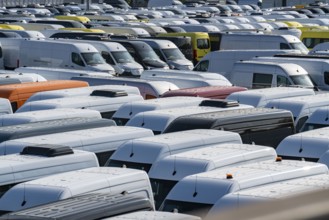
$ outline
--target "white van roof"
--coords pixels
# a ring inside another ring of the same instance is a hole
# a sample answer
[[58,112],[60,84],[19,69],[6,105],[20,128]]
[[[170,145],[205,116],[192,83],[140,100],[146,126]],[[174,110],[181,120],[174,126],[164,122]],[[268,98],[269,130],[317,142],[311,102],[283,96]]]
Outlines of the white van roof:
[[48,80],[39,74],[33,73],[21,73],[10,71],[1,71],[0,77],[3,78],[16,78],[20,80],[22,82],[41,82],[46,81]]
[[[240,69],[244,69],[248,67],[249,66],[255,68],[262,68],[262,71],[266,71],[266,70],[272,73],[274,69],[270,69],[276,67],[276,68],[280,68],[286,72],[291,75],[308,75],[308,73],[304,68],[299,65],[293,63],[281,63],[269,62],[253,60],[248,60],[246,61],[239,61],[234,64],[232,71],[232,73],[239,70]],[[256,71],[257,70],[252,69],[252,71]]]
[[206,98],[199,97],[179,96],[174,96],[172,97],[160,98],[129,102],[121,105],[121,106],[114,114],[112,118],[124,118],[129,119],[136,115],[136,114],[141,112],[157,110],[164,109],[179,107],[193,106],[197,106],[204,100],[206,100]]
[[161,219],[180,220],[201,220],[201,218],[196,216],[189,215],[180,213],[164,212],[158,211],[137,211],[139,212],[135,212],[117,216],[108,218],[104,218],[103,220],[139,220],[137,219],[144,220],[150,220]]
[[235,100],[242,104],[246,104],[251,105],[255,107],[264,107],[269,101],[281,98],[284,98],[293,97],[311,95],[315,95],[315,94],[314,90],[305,88],[283,87],[271,87],[273,88],[256,89],[238,92],[231,93],[229,96],[227,96],[226,100]]
[[237,209],[246,205],[251,204],[257,202],[261,202],[265,200],[282,199],[287,197],[294,196],[298,194],[310,192],[322,189],[329,189],[329,174],[321,174],[317,175],[300,178],[268,184],[247,189],[228,194],[217,201],[211,209],[208,214],[208,217],[219,212],[224,211],[230,208],[234,208]]
[[[101,191],[113,194],[118,194],[126,191],[128,193],[134,189],[140,189],[141,184],[142,186],[149,185],[148,175],[143,171],[139,170],[124,168],[100,167],[96,167],[92,168],[89,168],[48,176],[16,185],[4,194],[0,201],[1,210],[14,211],[24,209],[35,206],[60,200],[74,196],[94,192]],[[25,201],[25,207],[21,206],[23,201]],[[116,189],[114,187],[122,185]],[[134,185],[130,183],[134,181]],[[150,198],[152,199],[152,195],[150,194]]]
[[90,109],[97,110],[101,112],[116,111],[122,104],[130,101],[143,100],[143,97],[140,95],[131,94],[127,94],[122,96],[115,96],[111,97],[111,95],[107,96],[99,96],[95,95],[91,96],[78,96],[61,98],[51,99],[36,101],[25,103],[17,110],[18,113],[21,112],[41,110],[61,108],[75,108]]
[[302,132],[297,134],[291,135],[282,140],[276,149],[277,154],[285,157],[299,159],[304,158],[309,160],[313,160],[317,161],[329,148],[329,127],[324,127],[326,128],[321,128],[313,130]]
[[[274,160],[277,155],[275,149],[266,146],[243,144],[219,143],[221,144],[207,145],[209,146],[167,156],[159,160],[153,165],[148,174],[150,178],[170,180],[179,180],[186,176],[220,168],[250,162],[248,163],[264,160]],[[175,174],[172,173],[176,170]]]
[[[219,199],[226,194],[240,190],[262,185],[292,179],[321,174],[328,174],[328,169],[325,165],[317,163],[302,161],[284,160],[280,161],[268,160],[269,161],[264,161],[232,167],[225,168],[188,176],[179,181],[166,197],[166,200],[172,200],[198,202],[208,204],[214,204]],[[198,195],[194,197],[191,196],[196,194]]]
[[132,139],[144,137],[153,136],[153,134],[151,130],[143,128],[132,127],[126,126],[110,126],[108,127],[104,127],[88,129],[76,131],[71,131],[38,136],[23,138],[2,142],[0,145],[0,155],[17,153],[21,152],[24,147],[32,145],[41,144],[48,144],[50,143],[58,145],[64,145],[72,147],[74,149],[79,149],[93,152],[97,153],[106,151],[115,150],[124,142]]
[[156,132],[162,133],[168,126],[173,120],[181,116],[202,113],[210,112],[214,112],[230,110],[234,109],[253,108],[252,106],[242,104],[236,107],[224,108],[197,106],[182,107],[166,109],[150,111],[146,112],[141,112],[137,114],[128,121],[126,125],[131,126],[142,127],[148,128]]
[[39,110],[41,111],[24,112],[12,114],[2,115],[0,117],[0,126],[4,126],[13,125],[23,124],[33,122],[43,121],[56,119],[60,119],[78,117],[84,117],[101,118],[101,113],[100,115],[99,111],[87,109],[60,108],[62,109]]
[[[151,137],[139,138],[134,140],[128,141],[121,145],[113,154],[110,159],[113,160],[140,162],[151,164],[165,156],[174,154],[202,147],[213,144],[222,143],[234,143],[241,144],[242,142],[239,134],[231,132],[217,130],[199,129],[190,130],[158,135]],[[131,158],[130,156],[132,152],[133,148],[133,155]]]
[[[297,97],[285,98],[273,100],[269,102],[264,106],[267,108],[274,108],[285,109],[291,111],[294,117],[298,117],[302,113],[305,108],[310,108],[307,112],[309,116],[315,109],[315,108],[322,107],[329,105],[329,94],[325,93],[321,93],[321,94],[312,95],[308,96],[301,96]],[[312,112],[311,110],[310,112],[311,108],[313,108]]]
[[[19,183],[49,175],[63,172],[91,167],[98,167],[98,160],[95,154],[91,152],[76,150],[65,150],[70,147],[55,145],[41,145],[43,146],[28,147],[23,154],[14,154],[2,156],[0,158],[0,186]],[[54,151],[52,155],[50,151]],[[45,153],[49,148],[50,150]],[[37,150],[37,152],[32,150]]]
[[305,123],[303,131],[308,130],[312,130],[321,127],[325,127],[329,126],[329,107],[320,107],[322,108],[317,108],[310,116]]
[[44,91],[33,94],[26,102],[37,101],[46,99],[61,98],[73,96],[80,96],[84,95],[89,96],[93,91],[98,90],[121,90],[126,92],[129,94],[133,94],[140,95],[138,88],[132,86],[122,85],[101,85],[99,86],[93,86],[78,88],[64,89],[49,91]]

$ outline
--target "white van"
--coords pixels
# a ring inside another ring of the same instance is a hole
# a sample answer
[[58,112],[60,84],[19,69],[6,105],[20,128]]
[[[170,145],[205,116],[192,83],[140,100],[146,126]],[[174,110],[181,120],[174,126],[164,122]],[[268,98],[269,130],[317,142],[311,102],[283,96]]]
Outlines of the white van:
[[177,132],[176,132],[149,137],[141,138],[125,142],[116,150],[107,162],[105,166],[111,166],[120,167],[124,166],[137,169],[141,169],[149,172],[155,162],[166,156],[175,154],[186,151],[204,147],[212,144],[231,143],[241,144],[242,142],[239,134],[231,132],[201,129]]
[[41,146],[29,146],[23,149],[23,150],[20,154],[16,154],[1,156],[0,159],[0,198],[8,190],[15,185],[19,183],[40,178],[46,176],[59,173],[93,167],[99,167],[96,155],[94,153],[85,151],[73,150],[67,146],[53,145],[43,145]]
[[222,50],[245,49],[277,49],[290,50],[288,49],[295,50],[300,50],[300,52],[307,55],[309,51],[306,47],[300,40],[300,39],[295,36],[291,35],[280,35],[258,34],[222,34],[220,42],[220,46],[219,49]]
[[117,111],[113,114],[112,119],[119,125],[124,125],[133,117],[138,113],[143,112],[163,109],[192,106],[197,106],[204,100],[207,98],[196,97],[176,96],[172,97],[161,98],[138,101],[129,102],[121,105]]
[[70,43],[46,40],[29,39],[1,38],[0,41],[3,47],[4,55],[4,62],[5,68],[14,69],[18,67],[31,66],[54,68],[61,68],[85,70],[94,71],[105,72],[109,74],[114,74],[114,70],[113,67],[106,63],[97,50],[92,45],[85,43]]
[[150,39],[139,39],[139,41],[142,41],[150,45],[156,53],[160,58],[162,60],[168,64],[171,69],[188,70],[192,70],[194,66],[192,62],[186,58],[176,45],[172,42],[168,40]]
[[328,168],[323,164],[302,161],[280,160],[267,160],[269,161],[264,161],[237,166],[229,167],[192,175],[186,177],[179,181],[170,192],[159,209],[161,211],[170,211],[175,210],[181,213],[195,213],[199,210],[198,216],[203,216],[208,213],[209,210],[219,199],[228,194],[241,190],[262,185],[293,179],[321,174],[328,174]]
[[267,62],[288,63],[293,63],[298,65],[304,68],[309,74],[315,85],[321,90],[329,90],[329,61],[325,59],[313,59],[315,58],[310,59],[301,57],[257,57],[252,59],[258,61],[263,62]]
[[314,191],[320,190],[329,189],[329,174],[321,174],[317,175],[290,180],[282,181],[275,183],[267,184],[231,193],[225,196],[218,200],[210,210],[207,216],[211,217],[216,215],[224,211],[231,209],[236,211],[248,205],[256,203],[267,202],[273,200],[280,200],[300,194],[305,193],[310,193]]
[[229,79],[232,84],[245,87],[252,89],[255,89],[271,87],[294,86],[306,87],[310,88],[314,88],[314,85],[311,80],[310,76],[306,70],[300,66],[296,64],[290,63],[286,63],[282,64],[273,62],[239,61],[234,64],[232,71],[227,78]]
[[318,161],[323,154],[329,150],[329,127],[324,127],[326,128],[321,128],[314,130],[307,131],[292,135],[287,137],[281,141],[276,150],[278,155],[284,158],[299,160],[303,159],[309,161]]
[[89,193],[106,193],[112,195],[125,194],[140,195],[149,198],[153,202],[151,186],[146,172],[139,170],[123,168],[97,167],[95,168],[89,168],[48,176],[16,185],[4,194],[0,200],[1,213],[23,210],[32,207],[65,199]]
[[325,93],[321,93],[323,94],[319,94],[308,96],[303,96],[287,98],[273,100],[269,102],[264,106],[267,108],[272,108],[285,109],[291,111],[294,117],[296,130],[298,133],[302,127],[311,114],[316,110],[321,107],[324,107],[329,105],[329,94]]
[[[98,26],[94,28],[97,29],[99,29],[104,31],[107,33],[118,35],[131,35],[137,37],[150,37],[151,35],[145,29],[141,28],[134,27],[114,26]],[[91,29],[93,29],[92,27]]]
[[73,42],[88,43],[95,47],[99,52],[107,63],[112,66],[115,70],[116,74],[120,76],[135,77],[139,77],[144,69],[139,63],[137,63],[127,50],[127,49],[120,44],[121,43],[111,42],[100,41],[84,40],[69,40],[65,39],[59,41],[68,42]]
[[232,70],[234,63],[238,61],[244,60],[248,60],[256,56],[272,56],[276,54],[295,53],[300,54],[300,50],[283,50],[275,49],[277,50],[261,49],[256,49],[252,50],[252,49],[241,50],[226,50],[212,51],[205,55],[196,65],[193,70],[196,71],[210,72],[214,72],[219,73],[225,76],[229,74]]
[[171,26],[178,27],[179,27],[183,29],[187,32],[207,32],[205,33],[214,32],[219,32],[220,30],[220,28],[216,27],[216,25],[209,23],[207,24],[187,24],[177,25],[173,25]]
[[150,178],[152,188],[154,196],[156,208],[159,208],[166,196],[175,185],[179,181],[186,176],[194,174],[230,166],[266,160],[275,159],[277,155],[275,149],[268,147],[257,145],[220,143],[220,144],[209,145],[201,148],[167,156],[155,162],[152,166],[148,174]]
[[79,117],[97,118],[101,118],[101,115],[99,111],[87,109],[78,109],[66,108],[62,108],[60,109],[41,110],[39,111],[26,112],[11,114],[6,114],[0,115],[0,126],[7,126],[12,125],[27,124],[25,123],[44,121],[57,119],[61,119]]
[[112,77],[114,73],[114,71],[110,75],[109,73],[92,71],[84,70],[69,69],[61,68],[56,68],[38,67],[34,67],[30,66],[32,67],[19,67],[14,70],[15,72],[25,74],[37,74],[43,77],[48,80],[68,80],[72,78],[72,77],[81,76],[89,76],[108,77]]
[[149,81],[140,79],[132,78],[128,78],[120,77],[116,78],[112,77],[86,77],[82,76],[80,77],[73,77],[70,79],[74,80],[87,81],[90,86],[103,85],[123,85],[134,86],[138,88],[140,92],[144,99],[151,99],[161,97],[165,92],[180,89],[174,84],[169,82],[163,81]]
[[6,155],[10,154],[19,153],[27,146],[35,145],[48,144],[62,145],[69,146],[75,149],[88,151],[96,153],[100,165],[102,166],[119,146],[125,142],[137,138],[154,136],[153,135],[152,131],[148,129],[124,126],[109,126],[105,127],[93,128],[87,129],[74,131],[70,131],[51,134],[28,137],[11,140],[0,143],[0,155]]
[[105,90],[94,90],[90,96],[76,96],[60,98],[50,99],[25,103],[15,112],[23,112],[54,109],[61,108],[91,109],[96,110],[100,112],[103,118],[111,118],[116,111],[122,104],[132,101],[136,101],[143,100],[143,97],[141,95],[129,94],[123,91]]
[[269,102],[272,100],[283,98],[297,97],[300,96],[315,95],[315,93],[313,89],[302,88],[286,87],[273,87],[271,88],[257,89],[238,92],[236,92],[232,93],[226,97],[226,100],[234,100],[241,104],[245,104],[254,106],[255,107],[263,107]]
[[329,126],[329,108],[327,107],[323,107],[315,110],[308,118],[303,126],[300,131],[302,132],[312,130]]
[[137,211],[139,212],[135,212],[127,214],[117,216],[109,218],[105,218],[102,220],[135,220],[139,219],[148,220],[162,219],[179,220],[200,220],[202,219],[196,216],[188,215],[179,213],[175,213],[156,211]]
[[[131,126],[142,127],[150,129],[155,133],[153,134],[162,134],[171,123],[173,121],[177,118],[183,116],[196,114],[200,113],[215,112],[230,110],[235,109],[254,108],[252,106],[246,105],[240,105],[235,102],[226,102],[219,101],[219,102],[212,100],[213,101],[207,100],[208,103],[204,105],[203,104],[199,106],[181,107],[149,111],[145,112],[141,112],[137,114],[128,121],[126,125]],[[218,102],[219,107],[214,107]],[[211,105],[212,102],[215,105]],[[232,106],[228,106],[232,103]],[[222,107],[220,103],[222,103]]]
[[38,92],[29,97],[27,101],[25,102],[37,101],[49,99],[60,98],[70,97],[77,96],[89,96],[91,95],[93,91],[108,90],[117,90],[126,92],[127,94],[131,94],[140,95],[138,88],[132,86],[122,85],[102,85],[100,86],[92,86],[79,88],[65,89],[64,89],[49,91]]

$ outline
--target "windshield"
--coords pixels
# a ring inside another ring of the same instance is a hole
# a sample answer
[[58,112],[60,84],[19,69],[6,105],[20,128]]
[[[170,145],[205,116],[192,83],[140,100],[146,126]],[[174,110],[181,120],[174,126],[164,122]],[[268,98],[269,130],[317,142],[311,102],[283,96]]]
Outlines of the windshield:
[[174,61],[175,60],[186,59],[185,57],[182,53],[178,48],[171,48],[169,49],[163,49],[163,52],[167,59],[170,60]]
[[310,75],[292,75],[290,76],[294,84],[295,85],[299,85],[307,87],[314,87],[314,85],[311,80],[309,76]]
[[134,62],[134,61],[133,57],[128,53],[130,52],[124,51],[115,51],[117,52],[112,52],[112,54],[117,63],[130,63]]
[[299,43],[290,43],[292,49],[296,49],[301,51],[302,53],[307,54],[308,54],[309,51],[306,47],[302,42],[297,42]]
[[95,52],[90,52],[92,53],[81,53],[82,56],[84,60],[87,65],[92,65],[105,64],[105,61],[99,53]]
[[321,128],[326,127],[328,127],[329,125],[327,124],[318,124],[310,123],[306,123],[302,128],[300,131],[302,132],[307,131],[308,131]]
[[157,211],[168,194],[175,185],[176,185],[177,181],[166,180],[160,179],[156,179],[150,178],[150,180],[154,197],[155,205]]
[[155,53],[153,49],[142,48],[144,49],[140,50],[139,51],[139,52],[143,60],[144,61],[153,60],[157,60],[161,61],[157,54]]

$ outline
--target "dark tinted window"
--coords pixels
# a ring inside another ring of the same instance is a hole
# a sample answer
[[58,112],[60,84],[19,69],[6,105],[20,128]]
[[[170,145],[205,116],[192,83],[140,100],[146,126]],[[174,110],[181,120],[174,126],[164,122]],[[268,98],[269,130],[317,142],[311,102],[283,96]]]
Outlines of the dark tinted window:
[[175,185],[176,185],[177,181],[166,180],[160,179],[155,179],[151,178],[150,180],[154,197],[156,210],[158,210],[160,206],[168,194]]
[[82,59],[78,53],[73,53],[71,54],[72,62],[80,66],[85,66]]
[[104,166],[108,160],[112,155],[114,152],[114,150],[110,151],[108,151],[104,152],[96,153],[96,155],[98,159],[99,164],[100,166]]
[[161,211],[175,212],[176,211],[179,213],[189,214],[198,216],[203,217],[204,217],[207,212],[208,214],[209,209],[214,205],[212,204],[198,203],[179,201],[169,200],[165,200],[164,205]]
[[297,123],[296,126],[296,131],[299,132],[304,124],[308,118],[308,116],[303,116],[305,117],[300,118]]
[[291,85],[291,84],[288,78],[283,76],[277,75],[277,85],[278,87],[283,86],[287,86]]
[[280,43],[280,49],[290,49],[292,48],[288,45],[290,44],[285,43]]
[[108,52],[102,51],[101,54],[102,56],[108,64],[115,65],[115,63],[111,56]]
[[201,61],[195,66],[194,71],[202,71],[207,72],[208,70],[209,64],[209,60],[203,60],[205,61]]
[[105,166],[112,167],[125,167],[134,169],[143,170],[147,172],[149,171],[152,165],[153,164],[139,163],[126,161],[112,160],[108,160],[105,164]]
[[200,49],[209,49],[210,47],[209,40],[207,39],[197,39],[197,48]]
[[325,84],[329,85],[329,72],[324,72],[324,78]]
[[260,88],[264,88],[271,87],[272,85],[272,80],[273,76],[272,74],[268,74],[254,73],[253,76],[253,83],[252,88],[255,89]]

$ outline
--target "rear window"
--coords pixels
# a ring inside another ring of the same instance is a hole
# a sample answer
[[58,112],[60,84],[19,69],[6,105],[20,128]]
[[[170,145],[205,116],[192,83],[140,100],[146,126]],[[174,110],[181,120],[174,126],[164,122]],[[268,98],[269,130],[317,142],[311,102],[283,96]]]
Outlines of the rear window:
[[209,40],[207,39],[197,39],[197,48],[200,49],[209,49],[210,47]]

